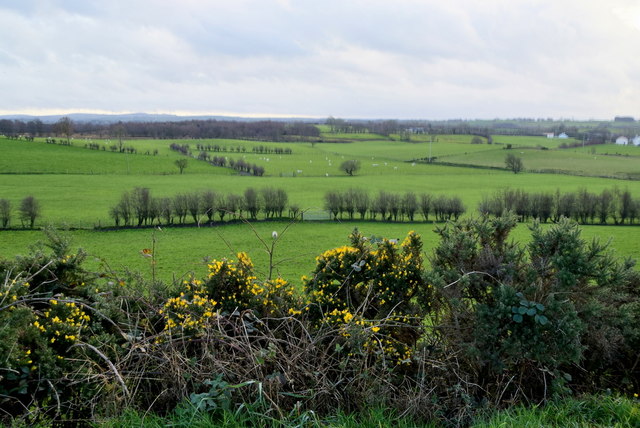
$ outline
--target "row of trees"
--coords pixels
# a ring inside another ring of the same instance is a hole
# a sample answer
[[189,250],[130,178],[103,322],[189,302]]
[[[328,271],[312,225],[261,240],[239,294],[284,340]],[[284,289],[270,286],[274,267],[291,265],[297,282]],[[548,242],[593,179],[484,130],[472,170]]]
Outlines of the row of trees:
[[[191,220],[197,224],[214,222],[216,215],[221,223],[225,218],[236,219],[241,218],[245,213],[251,220],[257,220],[261,212],[265,219],[283,217],[288,205],[288,194],[282,189],[269,187],[258,190],[251,188],[246,189],[243,194],[225,194],[211,190],[178,194],[171,197],[153,197],[149,188],[136,187],[131,191],[124,193],[118,202],[110,210],[110,215],[114,222],[116,227],[125,226],[140,226],[158,224],[170,225],[175,224],[185,224]],[[289,206],[289,215],[296,216],[301,212],[297,206]]]
[[[18,210],[18,217],[23,227],[33,228],[36,220],[41,214],[41,207],[39,202],[34,196],[27,196],[21,200]],[[4,230],[10,227],[12,216],[12,209],[11,202],[7,199],[0,199],[0,225]]]
[[70,146],[74,145],[71,142],[71,141],[60,139],[57,140],[56,138],[48,137],[47,137],[45,141],[48,144],[56,144]]
[[342,220],[346,216],[351,221],[357,213],[363,221],[366,217],[375,221],[379,215],[382,221],[414,221],[417,214],[422,216],[424,221],[428,221],[430,213],[435,216],[436,221],[456,220],[465,212],[465,208],[460,198],[456,196],[450,197],[444,195],[436,196],[426,193],[417,195],[412,192],[397,194],[384,191],[380,191],[372,198],[366,190],[355,188],[351,188],[345,191],[330,191],[325,194],[324,201],[324,208],[337,220],[339,216]]
[[[247,150],[245,146],[228,146],[216,144],[202,144],[198,143],[195,148],[199,151],[228,152],[239,152],[245,153]],[[261,145],[252,147],[252,153],[265,154],[292,154],[292,148],[272,147]],[[187,148],[189,147],[187,143]]]
[[205,161],[214,166],[223,167],[229,167],[239,172],[256,176],[263,176],[265,171],[264,167],[254,164],[249,163],[242,159],[236,160],[228,158],[224,156],[211,156],[205,151],[201,151],[197,158],[199,160]]
[[302,122],[262,121],[202,120],[168,121],[144,122],[136,121],[122,122],[107,124],[100,122],[76,122],[67,117],[63,117],[55,123],[44,123],[38,119],[26,122],[19,120],[0,120],[0,134],[11,136],[23,135],[36,136],[56,135],[63,136],[68,140],[72,134],[91,135],[102,137],[111,136],[121,138],[125,136],[136,138],[140,137],[160,139],[175,138],[210,138],[251,139],[269,141],[295,141],[318,138],[320,134],[318,128],[312,124]]
[[[265,172],[264,167],[254,164],[249,163],[242,159],[236,160],[227,158],[223,156],[212,156],[206,151],[202,151],[198,154],[197,159],[207,162],[213,166],[224,167],[229,167],[241,173],[248,174],[255,176],[263,176]],[[190,149],[188,144],[171,143],[170,149],[176,151],[186,156],[194,157]],[[176,160],[176,164],[180,170],[181,174],[186,167],[186,163],[181,167]]]
[[606,189],[599,193],[589,192],[585,187],[575,192],[568,192],[562,193],[558,190],[554,193],[547,192],[529,193],[520,189],[505,189],[490,196],[484,196],[477,209],[482,213],[497,216],[501,216],[510,211],[516,214],[521,222],[536,218],[542,222],[552,221],[557,223],[562,217],[571,218],[580,223],[585,224],[592,223],[607,224],[608,220],[613,220],[614,224],[631,224],[640,218],[640,200],[634,199],[628,190],[612,189]]

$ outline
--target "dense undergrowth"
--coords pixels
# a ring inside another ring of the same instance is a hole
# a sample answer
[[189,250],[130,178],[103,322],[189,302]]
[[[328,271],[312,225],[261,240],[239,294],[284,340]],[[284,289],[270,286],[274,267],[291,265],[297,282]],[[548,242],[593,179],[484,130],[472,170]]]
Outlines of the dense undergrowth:
[[[451,426],[466,426],[488,411],[556,400],[578,393],[596,393],[607,390],[631,397],[640,390],[640,277],[631,260],[616,260],[602,243],[581,240],[579,226],[565,219],[544,230],[534,223],[528,245],[512,243],[508,237],[517,220],[509,215],[495,219],[483,218],[450,223],[436,230],[441,238],[425,266],[420,236],[410,232],[403,242],[366,238],[354,230],[349,245],[325,251],[316,258],[316,267],[303,281],[303,292],[283,278],[257,278],[248,254],[209,262],[207,275],[169,284],[131,274],[86,271],[83,251],[72,252],[68,240],[49,230],[49,243],[34,248],[29,256],[0,261],[0,401],[3,419],[33,423],[45,420],[77,422],[118,417],[170,418],[190,414],[192,418],[260,417],[274,423],[292,418],[318,418],[316,422],[338,411],[366,415],[371,408],[383,408],[414,422],[426,421]],[[277,236],[264,245],[269,252],[276,248]],[[153,250],[142,251],[154,263]]]

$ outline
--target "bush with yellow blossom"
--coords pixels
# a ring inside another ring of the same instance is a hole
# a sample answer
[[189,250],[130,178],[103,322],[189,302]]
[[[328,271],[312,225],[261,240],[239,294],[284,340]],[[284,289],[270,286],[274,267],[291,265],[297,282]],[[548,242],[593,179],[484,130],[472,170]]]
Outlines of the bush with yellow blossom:
[[[410,359],[410,350],[419,337],[421,318],[418,307],[411,301],[419,289],[423,289],[422,272],[421,238],[414,232],[410,232],[401,244],[387,239],[376,242],[366,239],[356,229],[350,236],[351,244],[326,251],[316,258],[316,266],[311,277],[303,279],[308,295],[308,312],[318,326],[325,324],[339,326],[341,334],[346,338],[354,340],[360,337],[354,347],[395,359],[396,363],[407,363]],[[365,335],[355,334],[359,330]]]
[[177,295],[167,300],[161,312],[165,321],[165,331],[178,331],[188,334],[200,334],[218,315],[227,315],[236,311],[252,310],[258,317],[281,317],[300,312],[294,308],[300,307],[300,300],[292,284],[279,277],[272,280],[259,281],[253,271],[253,263],[246,253],[240,251],[235,259],[212,260],[208,265],[208,275],[204,281],[194,278],[184,281]]
[[30,256],[19,257],[14,260],[0,260],[0,357],[0,406],[8,414],[21,412],[31,403],[49,403],[68,401],[79,407],[86,405],[86,399],[92,396],[100,387],[89,382],[77,382],[93,376],[96,380],[102,363],[96,354],[88,355],[86,350],[93,345],[114,341],[112,336],[106,333],[92,311],[96,306],[96,293],[84,283],[93,280],[90,273],[83,269],[81,265],[84,258],[82,251],[71,253],[66,239],[48,230],[50,253],[45,252],[44,246],[35,249]]

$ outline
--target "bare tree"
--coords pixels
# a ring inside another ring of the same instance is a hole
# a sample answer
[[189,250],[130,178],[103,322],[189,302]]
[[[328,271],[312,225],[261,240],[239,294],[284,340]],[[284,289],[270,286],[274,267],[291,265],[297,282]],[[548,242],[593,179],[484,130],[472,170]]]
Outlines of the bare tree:
[[360,162],[357,160],[345,160],[340,166],[340,170],[345,172],[346,173],[350,176],[351,176],[360,169]]
[[244,195],[244,204],[245,208],[248,212],[251,219],[253,220],[257,220],[257,216],[260,210],[260,200],[258,194],[256,190],[250,187],[245,190]]
[[214,215],[215,215],[218,198],[218,194],[211,190],[206,190],[202,195],[202,201],[201,199],[202,205],[201,210],[203,214],[205,214],[210,222],[214,220]]
[[183,224],[185,223],[188,212],[187,196],[184,194],[179,194],[174,196],[173,201],[173,211],[178,218],[178,222]]
[[73,122],[69,117],[65,116],[60,119],[56,122],[55,128],[58,133],[65,136],[68,144],[70,144],[70,138],[73,133]]
[[40,215],[41,210],[39,202],[32,196],[26,196],[21,202],[19,209],[20,217],[23,227],[28,223],[30,228],[34,228],[35,221]]
[[507,168],[516,174],[522,171],[523,169],[523,163],[521,158],[512,154],[508,154],[505,158],[505,164]]
[[418,200],[415,194],[411,192],[407,192],[403,197],[402,202],[402,214],[407,216],[408,220],[412,222],[414,221],[414,217],[416,212],[417,212],[419,207]]
[[186,159],[179,159],[174,162],[174,163],[179,169],[180,174],[183,174],[184,169],[188,166],[188,160]]
[[200,201],[200,195],[197,193],[190,193],[186,195],[186,199],[187,209],[191,215],[195,223],[199,223],[199,215],[201,211],[201,207],[202,205]]
[[0,199],[0,223],[2,224],[2,228],[7,228],[9,224],[11,216],[11,205],[9,200],[5,199]]
[[354,189],[355,205],[356,210],[360,215],[360,219],[364,219],[366,214],[369,209],[370,203],[370,199],[368,194],[365,190],[361,189]]
[[429,214],[431,210],[432,206],[432,196],[429,194],[424,193],[420,195],[420,209],[421,213],[423,216],[425,221],[428,221]]
[[333,216],[334,220],[336,220],[340,209],[341,202],[341,198],[339,192],[335,191],[328,191],[325,195],[325,202],[324,206],[326,210],[330,212]]

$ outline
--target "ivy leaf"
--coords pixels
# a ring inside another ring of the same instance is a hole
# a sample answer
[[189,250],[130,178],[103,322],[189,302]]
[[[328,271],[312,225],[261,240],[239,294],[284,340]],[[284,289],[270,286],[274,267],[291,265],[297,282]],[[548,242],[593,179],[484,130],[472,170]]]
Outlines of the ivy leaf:
[[520,307],[518,312],[520,313],[518,314],[524,315],[526,313],[528,309],[525,307]]
[[513,320],[517,323],[522,323],[523,319],[522,315],[518,314],[514,314],[516,315],[513,315]]
[[532,308],[528,309],[526,313],[528,314],[526,315],[532,316],[536,315],[536,311],[537,312],[535,308]]
[[536,303],[536,307],[539,311],[543,311],[545,310],[545,306],[544,305],[540,303]]

